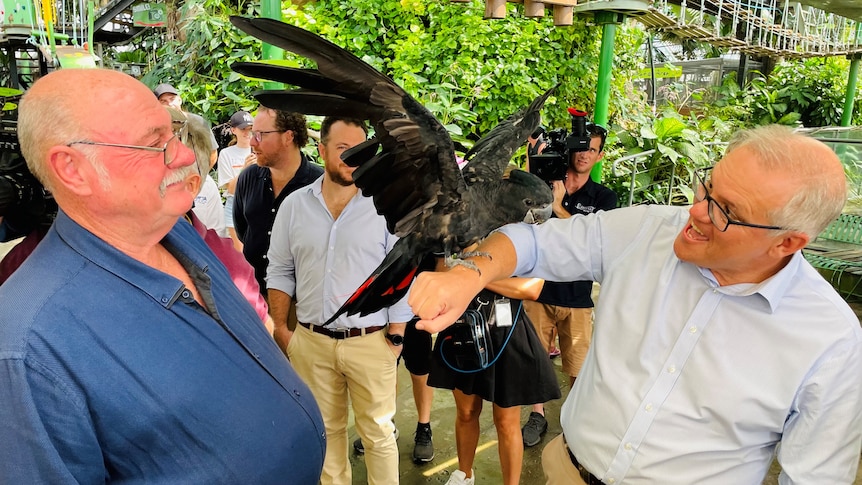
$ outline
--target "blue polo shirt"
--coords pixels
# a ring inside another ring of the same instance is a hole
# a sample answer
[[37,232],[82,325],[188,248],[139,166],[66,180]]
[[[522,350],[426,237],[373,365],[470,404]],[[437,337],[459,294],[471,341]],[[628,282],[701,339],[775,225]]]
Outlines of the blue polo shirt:
[[179,280],[132,259],[92,234],[60,212],[51,230],[30,257],[0,289],[0,472],[3,483],[144,483],[149,484],[280,483],[317,484],[325,451],[324,428],[316,403],[219,262],[190,225],[179,222],[162,241],[193,277],[207,308],[200,306]]
[[256,165],[252,165],[242,170],[237,180],[234,201],[234,227],[239,238],[243,243],[243,253],[247,261],[253,266],[261,292],[266,295],[266,284],[265,280],[268,263],[267,257],[273,225],[278,209],[285,197],[296,190],[309,184],[323,174],[323,168],[311,162],[310,158],[302,152],[302,159],[295,175],[276,196],[273,191],[270,169]]

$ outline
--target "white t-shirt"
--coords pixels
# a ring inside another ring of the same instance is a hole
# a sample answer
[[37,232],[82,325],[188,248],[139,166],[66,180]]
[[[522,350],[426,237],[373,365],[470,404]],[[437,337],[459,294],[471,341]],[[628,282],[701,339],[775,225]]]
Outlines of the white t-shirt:
[[218,187],[226,187],[228,183],[239,175],[243,168],[246,158],[251,152],[251,147],[243,148],[236,145],[232,145],[221,150],[218,159]]
[[218,234],[223,237],[228,237],[224,216],[224,208],[218,188],[214,180],[211,175],[207,174],[201,189],[194,201],[193,212],[208,229],[213,229]]

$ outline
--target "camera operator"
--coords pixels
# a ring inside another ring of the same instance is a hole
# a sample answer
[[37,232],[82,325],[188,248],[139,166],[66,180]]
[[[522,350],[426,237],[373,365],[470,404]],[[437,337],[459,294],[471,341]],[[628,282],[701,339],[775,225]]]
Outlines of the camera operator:
[[[546,351],[552,346],[555,330],[559,337],[563,371],[570,376],[570,385],[573,385],[589,348],[592,334],[592,310],[594,305],[591,297],[592,281],[574,281],[570,282],[546,282],[536,286],[540,291],[535,301],[524,300],[524,309],[535,326]],[[608,130],[598,125],[583,122],[586,113],[569,110],[573,117],[573,134],[567,138],[565,144],[546,144],[545,152],[565,146],[564,153],[567,157],[567,165],[563,179],[550,181],[554,195],[553,206],[554,218],[568,218],[575,214],[587,214],[601,210],[609,210],[616,207],[618,197],[613,191],[591,180],[590,175],[592,168],[604,155],[603,150]],[[524,445],[530,447],[539,443],[548,426],[544,413],[544,404],[536,404],[522,430]],[[535,147],[545,143],[540,136],[536,136]]]

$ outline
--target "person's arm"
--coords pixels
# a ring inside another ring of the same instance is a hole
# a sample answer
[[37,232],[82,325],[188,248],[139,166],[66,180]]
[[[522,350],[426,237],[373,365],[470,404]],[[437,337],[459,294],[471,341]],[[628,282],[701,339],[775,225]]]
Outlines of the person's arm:
[[512,277],[498,280],[488,284],[485,288],[489,290],[509,298],[523,300],[537,300],[544,285],[544,280],[539,278],[532,278]]
[[410,290],[408,301],[415,315],[419,317],[416,328],[432,333],[439,332],[454,323],[466,309],[469,303],[485,286],[494,281],[510,276],[514,270],[517,259],[514,244],[502,233],[493,233],[478,247],[477,251],[487,253],[491,256],[476,256],[466,259],[477,265],[478,271],[459,264],[446,272],[423,272],[417,277]]
[[564,181],[559,180],[557,181],[553,181],[552,186],[553,197],[552,208],[554,213],[557,218],[564,219],[568,218],[572,216],[563,206],[562,203],[563,199],[567,194]]
[[86,398],[71,385],[54,376],[48,367],[37,363],[32,369],[25,365],[24,359],[10,359],[1,360],[0,371],[0,449],[2,453],[0,460],[0,482],[13,484],[103,483],[107,475],[101,448],[94,430],[90,412],[86,407]]
[[285,292],[271,288],[267,290],[269,307],[273,325],[273,337],[285,355],[287,355],[287,348],[290,340],[293,334],[289,329],[287,321],[290,308],[292,304],[292,297]]
[[234,206],[233,211],[234,225],[234,229],[240,242],[245,243],[245,237],[248,225],[245,216],[243,203],[243,195],[244,189],[243,185],[237,184],[238,192],[234,198],[233,202]]
[[859,461],[862,438],[862,388],[859,384],[862,373],[862,343],[857,342],[836,351],[834,355],[823,360],[805,381],[797,395],[783,431],[777,457],[782,469],[779,479],[779,484],[849,484],[854,482]]

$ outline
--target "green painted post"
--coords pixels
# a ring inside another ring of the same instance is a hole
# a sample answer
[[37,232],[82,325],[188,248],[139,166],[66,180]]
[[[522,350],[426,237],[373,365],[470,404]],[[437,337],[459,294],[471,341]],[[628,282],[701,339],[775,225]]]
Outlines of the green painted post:
[[[261,11],[262,17],[282,21],[281,0],[261,0]],[[269,44],[264,43],[262,50],[262,59],[267,60],[280,60],[284,58],[284,50]],[[265,89],[283,89],[283,84],[281,83],[267,81],[263,84]]]
[[88,37],[87,48],[88,52],[92,55],[94,54],[94,16],[95,8],[94,1],[90,0],[87,4],[88,8],[87,16],[88,20]]
[[[612,68],[613,70],[613,55],[617,25],[622,22],[624,16],[618,13],[605,11],[595,12],[595,20],[598,25],[602,25],[602,39],[598,71],[598,77],[593,122],[607,128]],[[602,162],[598,161],[591,171],[591,178],[597,182],[601,182],[602,172]]]
[[845,100],[840,126],[845,127],[850,126],[853,114],[859,66],[860,56],[857,54],[852,57],[845,96]]

